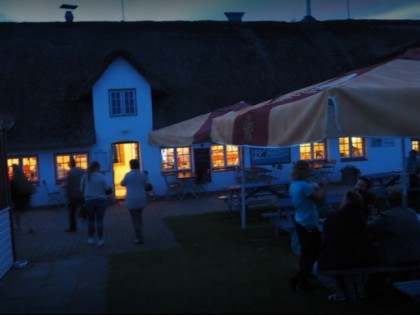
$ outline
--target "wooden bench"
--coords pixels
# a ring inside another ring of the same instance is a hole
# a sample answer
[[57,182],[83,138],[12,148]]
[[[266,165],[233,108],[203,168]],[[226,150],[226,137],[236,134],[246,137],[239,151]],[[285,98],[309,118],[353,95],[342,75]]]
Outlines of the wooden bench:
[[[355,268],[350,269],[334,270],[318,270],[319,275],[343,276],[344,281],[347,294],[349,299],[355,301],[357,298],[354,285],[353,276],[362,275],[367,276],[374,273],[392,273],[406,271],[413,271],[420,270],[420,262],[418,265],[408,266],[374,266]],[[409,291],[410,286],[406,286],[405,289]]]

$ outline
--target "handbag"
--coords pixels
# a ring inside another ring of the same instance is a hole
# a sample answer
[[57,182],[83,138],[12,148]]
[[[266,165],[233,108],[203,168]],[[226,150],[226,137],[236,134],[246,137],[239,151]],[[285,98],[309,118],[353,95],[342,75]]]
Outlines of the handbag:
[[145,191],[148,192],[152,191],[153,189],[153,188],[152,184],[148,183],[147,183],[145,187]]

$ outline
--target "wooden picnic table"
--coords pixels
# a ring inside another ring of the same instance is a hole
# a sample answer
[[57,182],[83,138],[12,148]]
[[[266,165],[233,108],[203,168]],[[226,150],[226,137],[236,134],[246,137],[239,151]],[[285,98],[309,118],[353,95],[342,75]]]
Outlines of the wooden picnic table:
[[[283,180],[285,181],[278,181],[274,183],[258,182],[244,183],[245,195],[245,200],[249,205],[252,202],[248,202],[252,197],[258,198],[265,197],[271,197],[276,196],[280,198],[284,197],[288,186],[290,183],[290,181]],[[241,205],[242,199],[242,184],[234,184],[233,185],[223,186],[222,185],[223,189],[227,191],[227,195],[223,199],[227,202],[230,212],[234,205]],[[265,199],[268,204],[270,199]]]

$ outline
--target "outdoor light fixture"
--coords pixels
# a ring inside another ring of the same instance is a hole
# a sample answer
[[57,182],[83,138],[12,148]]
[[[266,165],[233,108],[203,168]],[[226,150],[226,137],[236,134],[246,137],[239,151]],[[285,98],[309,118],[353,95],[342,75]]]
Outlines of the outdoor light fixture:
[[78,7],[77,5],[63,4],[59,7],[63,9],[67,9],[67,10],[65,14],[65,18],[66,22],[72,22],[74,17],[72,11],[70,10],[73,10],[77,8]]

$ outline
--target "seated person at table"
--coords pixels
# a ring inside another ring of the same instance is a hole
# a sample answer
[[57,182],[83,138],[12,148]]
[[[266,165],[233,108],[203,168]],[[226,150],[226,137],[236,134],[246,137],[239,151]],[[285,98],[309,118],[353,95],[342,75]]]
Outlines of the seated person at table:
[[368,177],[364,176],[360,176],[357,181],[355,185],[355,191],[357,191],[363,198],[363,212],[366,218],[370,215],[369,210],[371,208],[376,208],[378,213],[380,213],[383,209],[383,207],[378,198],[377,195],[370,191],[371,183],[371,181]]
[[393,189],[388,194],[388,200],[392,208],[381,213],[378,217],[368,224],[368,231],[374,238],[378,253],[381,265],[402,265],[418,264],[420,261],[420,223],[417,219],[416,212],[410,208],[404,208],[403,203],[403,195],[400,189]]
[[[363,205],[363,198],[358,192],[352,191],[347,191],[344,195],[343,199],[338,210],[330,215],[326,218],[323,226],[322,243],[318,261],[314,264],[313,269],[315,275],[323,285],[329,289],[332,294],[328,296],[328,299],[334,301],[343,301],[347,299],[345,292],[340,284],[340,278],[333,275],[323,274],[322,271],[346,269],[371,266],[377,264],[377,257],[374,245],[368,233],[365,218],[362,211]],[[364,277],[361,275],[355,275],[350,279],[355,285],[357,297],[361,297],[365,296]]]

